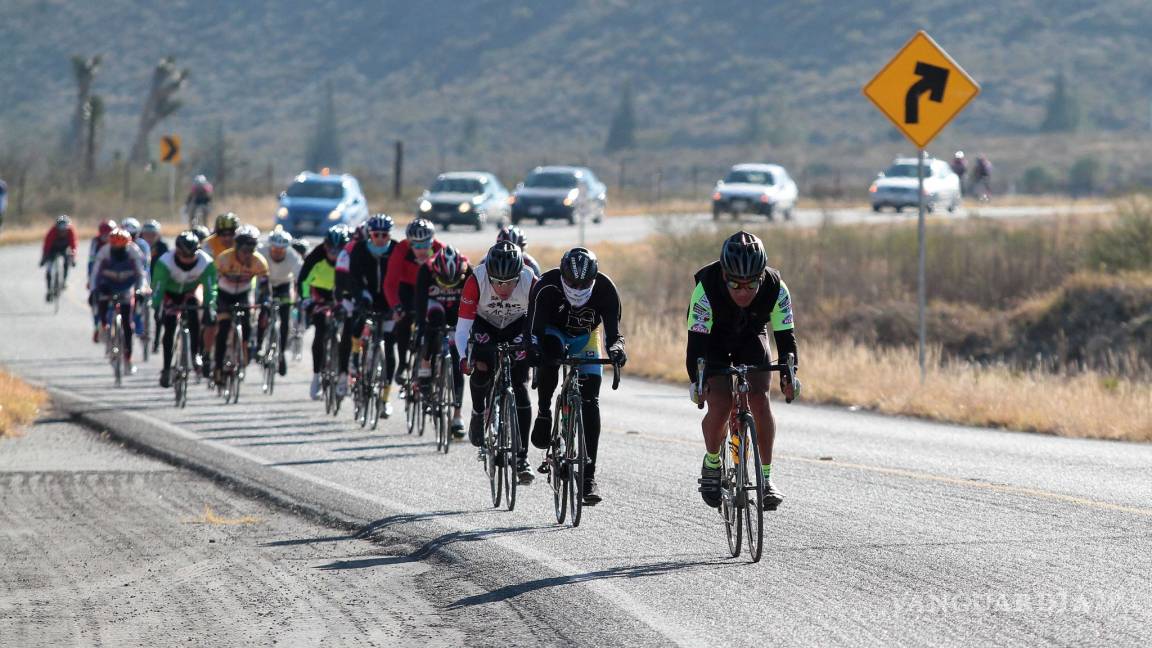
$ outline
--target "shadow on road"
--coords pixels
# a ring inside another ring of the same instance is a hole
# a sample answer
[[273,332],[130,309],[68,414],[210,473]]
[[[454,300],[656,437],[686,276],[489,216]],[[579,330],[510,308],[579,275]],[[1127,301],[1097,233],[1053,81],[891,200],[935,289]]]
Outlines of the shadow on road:
[[[492,537],[534,531],[545,531],[557,528],[553,525],[545,526],[522,526],[464,531],[454,531],[439,536],[425,543],[415,550],[407,554],[366,558],[354,560],[341,560],[316,568],[324,571],[351,569],[359,569],[420,561],[447,546],[461,542],[476,542]],[[373,533],[378,534],[380,530],[376,529]],[[464,512],[455,512],[449,514],[458,514]]]
[[[380,461],[411,457],[425,457],[429,454],[425,452],[407,452],[397,454],[355,457],[324,459],[300,460],[271,463],[264,465],[273,467],[280,466],[288,466],[311,465],[334,463],[363,462]],[[434,446],[435,441],[431,441],[426,445]]]

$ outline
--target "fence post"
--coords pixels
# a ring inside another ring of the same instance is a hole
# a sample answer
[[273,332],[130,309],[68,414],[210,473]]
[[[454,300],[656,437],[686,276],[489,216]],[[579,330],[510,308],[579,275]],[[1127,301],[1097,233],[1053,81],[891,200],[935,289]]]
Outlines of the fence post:
[[394,198],[397,200],[401,199],[402,189],[403,155],[403,142],[398,139],[395,143],[394,174]]

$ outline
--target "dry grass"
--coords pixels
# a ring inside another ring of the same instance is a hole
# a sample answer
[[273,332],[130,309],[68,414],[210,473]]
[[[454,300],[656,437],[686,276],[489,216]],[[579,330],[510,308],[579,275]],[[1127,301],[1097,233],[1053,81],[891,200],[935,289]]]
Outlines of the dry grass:
[[264,521],[256,516],[247,515],[235,518],[228,518],[218,515],[210,505],[205,505],[203,512],[199,517],[189,521],[189,523],[199,524],[203,524],[211,526],[239,526],[260,524]]
[[46,392],[31,386],[9,373],[0,370],[0,437],[8,437],[21,435],[22,428],[35,420],[47,398]]
[[[921,385],[916,349],[876,350],[853,344],[801,339],[800,349],[805,402],[854,406],[887,414],[915,416],[939,421],[1077,437],[1152,442],[1152,390],[1147,383],[1092,372],[1057,374],[1041,371],[1021,372],[998,366],[984,367],[963,363],[941,363],[938,350],[929,355],[926,382]],[[629,371],[653,378],[687,384],[684,362],[685,326],[679,320],[645,318],[628,323]]]

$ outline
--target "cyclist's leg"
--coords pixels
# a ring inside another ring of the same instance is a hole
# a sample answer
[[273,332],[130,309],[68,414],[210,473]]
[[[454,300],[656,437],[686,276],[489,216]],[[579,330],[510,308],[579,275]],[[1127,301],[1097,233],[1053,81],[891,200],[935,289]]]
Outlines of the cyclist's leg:
[[563,334],[549,326],[540,340],[541,357],[537,371],[537,415],[533,425],[531,439],[534,446],[541,449],[548,447],[551,438],[552,418],[551,409],[553,395],[559,381],[559,360],[567,354],[567,348]]
[[386,379],[390,385],[395,377],[397,366],[397,348],[395,334],[391,331],[383,331],[382,338],[384,343],[385,355],[385,369]]
[[[169,371],[171,367],[173,354],[174,340],[175,335],[178,324],[178,314],[174,312],[168,312],[162,311],[164,314],[161,321],[163,327],[162,340],[162,371]],[[173,300],[165,296],[162,308],[168,308],[173,304]]]
[[131,366],[132,346],[134,330],[132,323],[134,314],[133,301],[134,292],[130,290],[121,295],[121,299],[120,310],[123,324],[124,338],[124,357],[127,365]]
[[218,296],[216,332],[214,350],[214,368],[218,371],[222,371],[231,322],[231,307],[238,301],[234,295],[220,290]]
[[[588,459],[585,475],[587,479],[595,478],[597,457],[601,426],[600,411],[598,398],[602,381],[603,365],[583,365],[578,368],[582,403],[582,416]],[[582,347],[574,347],[571,356],[592,359],[599,359],[600,337],[597,330],[592,333]]]
[[343,326],[343,330],[338,344],[339,354],[338,364],[340,373],[347,375],[353,343],[353,337],[355,336],[358,347],[359,335],[363,328],[363,316],[358,313],[354,316],[345,318]]
[[[748,396],[749,407],[756,425],[760,458],[763,465],[767,466],[771,464],[775,433],[775,423],[769,400],[769,393],[773,374],[765,372],[756,372],[748,375],[750,389]],[[759,335],[747,337],[734,354],[735,362],[739,364],[758,365],[770,363],[768,332],[763,330]]]
[[[241,353],[246,362],[250,362],[251,358],[248,351],[248,341],[252,340],[251,319],[247,314],[241,317],[241,328],[242,332]],[[240,298],[241,303],[246,304],[250,304],[249,297],[250,291],[246,291]]]
[[407,365],[409,350],[412,340],[412,331],[413,319],[410,314],[407,314],[396,322],[394,330],[397,352],[397,365],[395,375],[398,380],[408,369]]
[[[471,357],[473,368],[469,383],[472,405],[471,419],[469,427],[469,433],[472,444],[478,447],[482,445],[482,427],[483,413],[489,392],[492,386],[497,354],[489,350],[474,348]],[[481,318],[476,318],[473,327],[472,338],[477,345],[489,344],[494,340],[493,335],[497,330]]]
[[279,343],[279,349],[282,357],[288,344],[288,339],[290,331],[291,304],[286,302],[279,302],[276,306],[280,320],[280,327],[279,332],[280,336]]
[[529,366],[526,359],[520,359],[513,364],[512,373],[513,388],[516,401],[517,415],[520,437],[520,446],[519,459],[525,459],[528,453],[530,428],[532,423],[532,412],[528,386],[529,372]]

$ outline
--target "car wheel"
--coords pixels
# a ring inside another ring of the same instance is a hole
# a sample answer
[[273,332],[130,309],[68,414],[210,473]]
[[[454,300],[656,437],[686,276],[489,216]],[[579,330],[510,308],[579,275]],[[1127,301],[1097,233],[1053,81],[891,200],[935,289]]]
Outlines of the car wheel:
[[475,231],[479,232],[483,230],[484,224],[484,220],[478,217],[477,218],[474,224]]
[[904,210],[904,206],[900,205],[897,205],[893,207],[893,208],[896,213],[900,213]]
[[450,222],[444,222],[441,224],[441,228],[446,232],[450,230],[451,224]]
[[566,220],[569,225],[573,225],[576,221],[576,217],[575,210],[569,212]]
[[877,204],[873,204],[872,207],[872,211],[875,213],[880,213],[882,209],[881,205]]
[[715,208],[713,208],[712,213],[712,217],[714,221],[719,221],[722,213],[719,209]]

